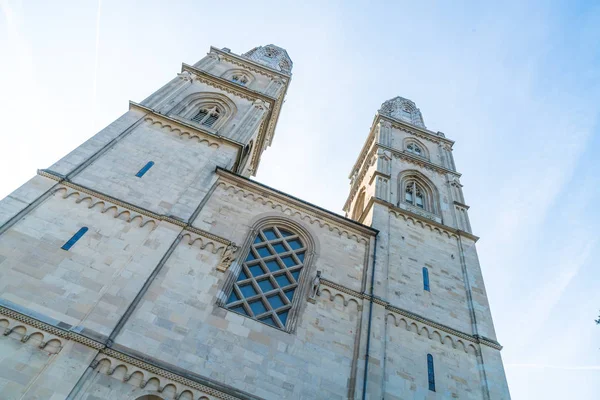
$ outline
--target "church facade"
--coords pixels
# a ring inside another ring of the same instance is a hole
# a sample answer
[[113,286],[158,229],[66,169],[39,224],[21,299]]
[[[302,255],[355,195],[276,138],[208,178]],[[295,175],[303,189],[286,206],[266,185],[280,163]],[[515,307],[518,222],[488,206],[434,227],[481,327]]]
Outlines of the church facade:
[[180,74],[141,103],[132,102],[125,114],[0,202],[0,399],[157,400],[248,399],[510,399],[485,289],[460,181],[452,156],[453,141],[426,128],[420,111],[412,101],[398,97],[382,103],[351,173],[344,217],[249,179],[258,169],[262,152],[271,144],[294,64],[284,49],[268,44],[238,56],[228,49],[213,49],[195,65],[183,64]]

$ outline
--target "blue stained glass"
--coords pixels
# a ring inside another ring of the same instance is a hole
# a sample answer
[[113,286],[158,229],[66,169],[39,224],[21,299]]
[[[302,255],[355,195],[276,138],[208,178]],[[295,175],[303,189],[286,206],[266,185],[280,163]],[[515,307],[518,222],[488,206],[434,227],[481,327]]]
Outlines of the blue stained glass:
[[241,305],[236,307],[229,309],[237,313],[242,314],[247,316],[248,315],[244,308]]
[[259,264],[255,265],[250,267],[248,267],[253,276],[256,277],[260,276],[264,274],[264,272],[260,266]]
[[431,354],[427,355],[428,376],[428,380],[429,390],[431,391],[435,391],[435,380],[434,369],[433,358]]
[[266,257],[271,256],[271,254],[267,247],[263,247],[259,248],[256,248],[257,253],[258,251],[259,256],[263,258]]
[[268,317],[260,319],[260,321],[268,324],[275,327],[278,327],[272,317]]
[[248,279],[248,278],[245,273],[243,270],[242,273],[241,271],[238,277],[238,281],[240,281]]
[[251,284],[246,284],[248,285],[238,286],[240,290],[245,297],[249,297],[253,296],[257,294],[256,290],[253,288]]
[[274,287],[272,283],[267,279],[261,281],[259,281],[258,284],[263,292],[264,293],[268,292],[274,289]]
[[88,228],[86,227],[82,227],[60,248],[67,251],[88,231]]
[[262,243],[263,241],[260,236],[257,236],[254,241],[254,244]]
[[290,247],[294,250],[299,249],[303,247],[302,243],[298,240],[292,240],[287,242]]
[[274,260],[270,261],[265,263],[265,264],[270,271],[273,272],[277,271],[281,269],[278,263]]
[[154,162],[153,161],[149,161],[142,169],[141,168],[135,176],[141,178],[154,164]]
[[263,313],[266,312],[266,308],[260,299],[249,304],[255,316]]
[[278,244],[273,245],[274,250],[278,253],[283,253],[287,251],[288,251],[283,245],[282,243],[278,243]]
[[251,261],[256,259],[253,253],[251,252],[253,251],[250,251],[247,256],[246,261]]
[[298,253],[300,254],[296,254],[296,255],[298,258],[302,263],[304,262],[305,254],[306,253]]
[[276,277],[275,278],[280,287],[285,287],[292,283],[290,281],[285,274],[283,274]]
[[294,291],[295,293],[295,288],[287,291],[285,291],[285,293],[286,297],[291,301],[293,299]]
[[288,314],[288,310],[285,311],[281,313],[277,314],[282,324],[285,325],[287,320]]
[[284,305],[283,301],[278,294],[267,298],[273,309],[276,309]]
[[290,273],[292,274],[292,275],[296,281],[298,281],[300,273],[300,269],[297,270]]
[[280,232],[282,236],[286,237],[294,235],[290,232],[282,229],[279,229],[279,233]]
[[424,290],[429,291],[430,291],[429,277],[428,270],[426,267],[423,267],[422,271],[423,275],[423,278]]
[[234,291],[232,291],[232,292],[228,299],[227,304],[234,302],[239,300],[238,296],[236,295]]
[[287,257],[283,257],[282,260],[287,267],[291,267],[295,265],[296,265],[296,263],[294,259],[290,256],[285,256]]
[[268,229],[268,230],[263,231],[264,236],[268,239],[266,240],[273,240],[277,238],[276,234],[275,233],[272,229]]

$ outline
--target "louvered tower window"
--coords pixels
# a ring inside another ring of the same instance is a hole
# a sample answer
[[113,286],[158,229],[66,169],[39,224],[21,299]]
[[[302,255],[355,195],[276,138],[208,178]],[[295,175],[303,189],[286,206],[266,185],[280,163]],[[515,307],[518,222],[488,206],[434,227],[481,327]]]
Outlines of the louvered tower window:
[[228,298],[226,306],[229,310],[244,315],[280,329],[285,329],[292,304],[293,297],[298,288],[299,278],[304,265],[306,247],[298,235],[284,228],[273,226],[260,230],[253,242],[236,281]]
[[422,188],[414,181],[410,181],[406,184],[405,193],[405,201],[408,203],[423,209],[425,209],[424,192]]
[[423,155],[422,149],[417,145],[413,143],[411,143],[407,146],[407,150],[411,153],[421,156]]
[[208,114],[207,110],[201,109],[192,119],[192,121],[199,123],[201,123],[207,115]]
[[204,108],[199,110],[199,111],[191,120],[197,123],[211,128],[218,119],[220,115],[220,110],[216,107],[214,107],[210,109]]

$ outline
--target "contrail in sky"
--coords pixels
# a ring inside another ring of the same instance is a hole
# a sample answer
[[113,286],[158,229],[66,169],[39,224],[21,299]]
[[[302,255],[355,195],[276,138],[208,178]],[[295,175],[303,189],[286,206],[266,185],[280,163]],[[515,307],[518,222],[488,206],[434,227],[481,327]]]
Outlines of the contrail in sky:
[[95,60],[94,68],[93,87],[92,112],[92,120],[93,122],[92,127],[95,128],[95,111],[96,105],[97,83],[98,66],[99,52],[100,26],[100,21],[102,0],[98,0],[98,6],[96,20],[96,37]]

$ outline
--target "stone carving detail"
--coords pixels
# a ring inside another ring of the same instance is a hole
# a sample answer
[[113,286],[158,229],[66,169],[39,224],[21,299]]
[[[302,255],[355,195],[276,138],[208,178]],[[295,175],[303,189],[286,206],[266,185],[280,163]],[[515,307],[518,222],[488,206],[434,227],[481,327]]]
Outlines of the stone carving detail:
[[275,70],[282,72],[289,75],[293,66],[293,64],[289,56],[285,50],[277,46],[271,44],[266,46],[260,46],[253,49],[248,52],[243,54],[244,57]]
[[196,68],[201,69],[207,71],[215,64],[220,61],[218,54],[214,53],[208,53],[206,57],[205,57],[199,62],[195,65]]
[[377,142],[382,145],[387,146],[391,146],[391,123],[387,121],[380,121],[378,128],[377,137]]
[[398,96],[383,103],[379,111],[380,114],[388,116],[411,124],[418,127],[425,128],[422,114],[413,101],[403,98]]
[[376,197],[384,201],[389,202],[389,180],[386,178],[379,176],[377,178],[376,193]]
[[314,279],[313,280],[309,296],[309,302],[314,303],[315,303],[315,300],[316,296],[320,296],[321,275],[321,271],[317,271],[317,273]]
[[239,248],[235,244],[231,244],[226,248],[224,252],[221,260],[218,266],[217,265],[217,270],[221,272],[225,272],[230,266],[234,258],[236,253]]
[[382,150],[383,149],[378,149],[377,154],[377,159],[378,163],[377,168],[378,171],[384,174],[390,175],[391,171],[391,161],[392,157],[391,152]]

